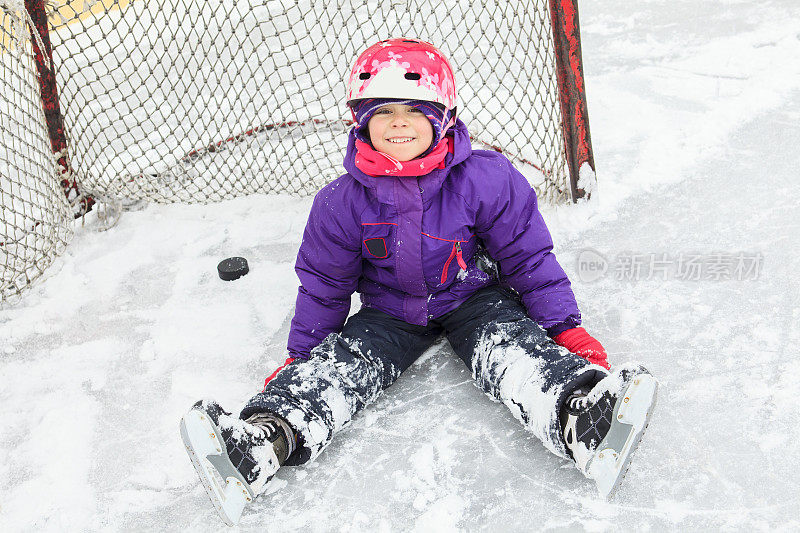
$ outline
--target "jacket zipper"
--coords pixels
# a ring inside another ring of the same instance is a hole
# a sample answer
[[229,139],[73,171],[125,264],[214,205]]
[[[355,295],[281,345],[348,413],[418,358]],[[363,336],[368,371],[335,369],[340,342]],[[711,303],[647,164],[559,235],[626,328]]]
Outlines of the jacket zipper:
[[460,242],[456,242],[455,245],[457,251],[456,258],[457,256],[457,261],[461,269],[465,271],[467,270],[467,266],[463,258],[462,253]]
[[465,271],[467,270],[467,266],[463,258],[460,242],[454,242],[452,251],[445,264],[442,273],[440,283],[445,283],[447,279],[447,275],[450,264],[454,257],[456,258],[459,265],[460,269]]

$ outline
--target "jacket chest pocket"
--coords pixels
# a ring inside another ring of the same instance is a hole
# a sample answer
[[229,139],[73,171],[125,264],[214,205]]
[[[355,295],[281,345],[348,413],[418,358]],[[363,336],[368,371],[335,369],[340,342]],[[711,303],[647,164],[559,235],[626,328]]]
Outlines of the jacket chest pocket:
[[392,223],[362,223],[362,257],[371,261],[387,259],[391,256],[394,249],[396,225]]

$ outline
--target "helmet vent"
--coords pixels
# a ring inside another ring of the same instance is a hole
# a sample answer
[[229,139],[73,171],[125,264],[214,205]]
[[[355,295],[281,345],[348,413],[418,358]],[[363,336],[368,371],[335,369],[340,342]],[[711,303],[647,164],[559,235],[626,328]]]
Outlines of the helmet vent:
[[371,73],[367,72],[363,72],[359,74],[359,79],[364,80],[366,80],[370,78],[371,77]]
[[414,43],[416,44],[420,42],[416,40],[404,40],[401,42],[408,43]]
[[405,79],[412,80],[420,80],[422,76],[418,73],[407,73],[404,75]]

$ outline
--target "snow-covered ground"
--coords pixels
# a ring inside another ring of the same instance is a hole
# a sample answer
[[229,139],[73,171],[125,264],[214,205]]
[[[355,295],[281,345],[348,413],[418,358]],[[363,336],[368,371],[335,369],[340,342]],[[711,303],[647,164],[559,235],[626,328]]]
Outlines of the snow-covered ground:
[[[556,242],[556,254],[571,277],[587,329],[605,344],[613,362],[641,361],[662,383],[657,411],[620,492],[611,504],[599,501],[591,484],[566,462],[552,456],[516,422],[502,405],[491,402],[472,384],[468,372],[445,344],[432,349],[310,465],[280,471],[269,493],[246,510],[241,531],[275,531],[786,530],[800,529],[796,508],[800,502],[800,417],[796,401],[800,376],[800,259],[796,157],[800,134],[800,6],[793,0],[768,2],[655,0],[635,3],[607,0],[580,5],[587,89],[600,192],[593,204],[543,210]],[[98,233],[91,217],[46,277],[15,306],[0,311],[0,529],[63,531],[104,530],[204,531],[223,529],[181,447],[177,421],[197,398],[212,397],[237,410],[281,361],[297,288],[292,266],[311,200],[276,196],[254,196],[209,206],[155,206],[125,214],[113,229]],[[251,274],[233,283],[219,281],[215,269],[219,259],[238,254],[250,259]],[[598,280],[578,268],[589,256],[609,268]],[[759,270],[734,270],[739,257]]]

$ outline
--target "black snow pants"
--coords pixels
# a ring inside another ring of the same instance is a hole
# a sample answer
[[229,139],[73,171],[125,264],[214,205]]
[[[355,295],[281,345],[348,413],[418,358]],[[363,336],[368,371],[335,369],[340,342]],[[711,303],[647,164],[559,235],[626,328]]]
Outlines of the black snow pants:
[[531,319],[518,298],[508,290],[495,286],[479,291],[454,310],[422,326],[409,324],[376,309],[364,308],[349,318],[341,333],[330,335],[312,351],[309,360],[296,360],[282,369],[245,407],[240,416],[244,419],[257,412],[273,412],[288,421],[298,436],[298,448],[286,464],[293,465],[302,464],[317,456],[331,440],[334,434],[349,422],[354,414],[373,401],[388,387],[443,333],[458,356],[467,364],[478,386],[490,397],[501,402],[556,455],[567,457],[560,433],[559,410],[566,396],[578,387],[599,381],[605,375],[604,370],[554,343],[541,326]]

